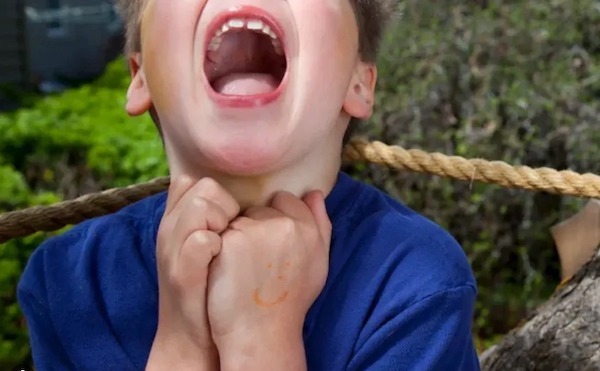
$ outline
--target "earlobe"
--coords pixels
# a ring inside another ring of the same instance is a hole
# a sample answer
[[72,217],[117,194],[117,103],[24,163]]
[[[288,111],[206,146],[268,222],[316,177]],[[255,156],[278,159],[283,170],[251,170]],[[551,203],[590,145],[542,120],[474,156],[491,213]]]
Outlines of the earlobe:
[[360,62],[357,66],[350,85],[347,94],[344,104],[344,111],[353,117],[361,119],[368,119],[372,114],[375,96],[375,88],[377,77],[377,70],[375,64]]
[[129,58],[129,64],[131,76],[131,81],[127,93],[127,97],[126,110],[129,115],[134,116],[142,115],[151,108],[152,104],[145,77],[143,70],[141,67],[141,53],[134,53]]

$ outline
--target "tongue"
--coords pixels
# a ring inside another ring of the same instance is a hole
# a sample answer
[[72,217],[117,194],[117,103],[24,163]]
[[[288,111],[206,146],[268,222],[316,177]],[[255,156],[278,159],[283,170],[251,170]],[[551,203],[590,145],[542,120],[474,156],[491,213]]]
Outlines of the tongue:
[[233,73],[220,78],[213,84],[215,91],[221,94],[226,95],[250,96],[270,93],[276,90],[278,83],[271,74],[257,73]]

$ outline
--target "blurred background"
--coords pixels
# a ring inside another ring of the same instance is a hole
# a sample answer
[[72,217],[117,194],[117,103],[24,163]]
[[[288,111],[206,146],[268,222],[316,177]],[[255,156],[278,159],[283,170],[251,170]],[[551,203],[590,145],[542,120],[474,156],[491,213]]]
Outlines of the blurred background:
[[[392,144],[450,154],[600,174],[600,1],[596,0],[407,0],[402,2],[403,18],[388,31],[379,62],[380,77],[376,113],[357,133]],[[123,111],[128,74],[122,53],[122,24],[109,0],[0,0],[0,212],[56,202],[103,189],[132,184],[168,174],[161,144],[149,116],[131,120]],[[513,190],[395,171],[366,164],[351,164],[343,170],[386,191],[448,229],[465,248],[481,288],[473,324],[479,351],[488,348],[552,293],[560,279],[560,265],[549,228],[578,211],[586,200]],[[16,284],[30,253],[48,234],[39,234],[0,246],[0,371],[30,362],[26,328],[15,298]]]

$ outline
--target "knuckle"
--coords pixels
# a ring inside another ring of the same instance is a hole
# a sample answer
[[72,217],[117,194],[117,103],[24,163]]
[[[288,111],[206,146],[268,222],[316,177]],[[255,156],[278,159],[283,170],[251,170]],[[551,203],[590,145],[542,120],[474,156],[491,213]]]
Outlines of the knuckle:
[[192,267],[199,269],[204,266],[207,266],[215,253],[218,252],[220,244],[218,236],[206,231],[196,231],[191,233],[185,241],[178,256],[179,266]]
[[212,178],[201,178],[198,192],[208,199],[213,200],[215,204],[222,208],[226,215],[230,218],[232,218],[240,212],[240,207],[236,200],[234,199],[222,185]]
[[225,213],[217,204],[212,201],[202,197],[198,197],[198,198],[194,200],[196,212],[199,214],[206,223],[206,227],[211,230],[220,231],[227,227],[229,221]]
[[197,283],[201,282],[207,271],[209,264],[213,257],[219,252],[220,246],[220,237],[216,234],[205,231],[195,231],[189,235],[178,249],[169,249],[157,250],[157,262],[159,274],[162,280],[167,283],[169,287],[178,292],[183,292]]
[[185,240],[184,247],[188,248],[191,247],[201,247],[205,246],[209,244],[209,242],[208,238],[206,234],[201,232],[202,231],[196,231],[192,233],[191,233],[189,237]]
[[282,218],[275,219],[275,230],[280,231],[280,233],[287,235],[294,234],[296,230],[296,224],[294,220],[288,217],[280,217]]
[[185,241],[182,248],[183,249],[182,253],[193,253],[197,250],[207,247],[211,246],[215,242],[210,233],[204,232],[206,231],[196,231],[191,233]]
[[205,198],[200,196],[196,196],[191,201],[194,208],[199,211],[204,212],[209,209],[209,201]]
[[198,185],[199,189],[203,194],[214,195],[218,194],[221,190],[221,186],[220,185],[217,181],[212,178],[208,177],[205,177],[200,180]]

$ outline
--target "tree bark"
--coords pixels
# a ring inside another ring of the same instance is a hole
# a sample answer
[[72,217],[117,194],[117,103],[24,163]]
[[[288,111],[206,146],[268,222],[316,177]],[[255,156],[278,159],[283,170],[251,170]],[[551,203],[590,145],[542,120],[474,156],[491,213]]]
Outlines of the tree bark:
[[495,370],[510,371],[533,370],[571,370],[575,371],[600,370],[600,278],[600,250],[597,250],[591,261],[582,267],[574,277],[560,286],[552,297],[535,311],[523,324],[506,335],[502,341],[482,354],[480,358],[482,370],[490,371]]

